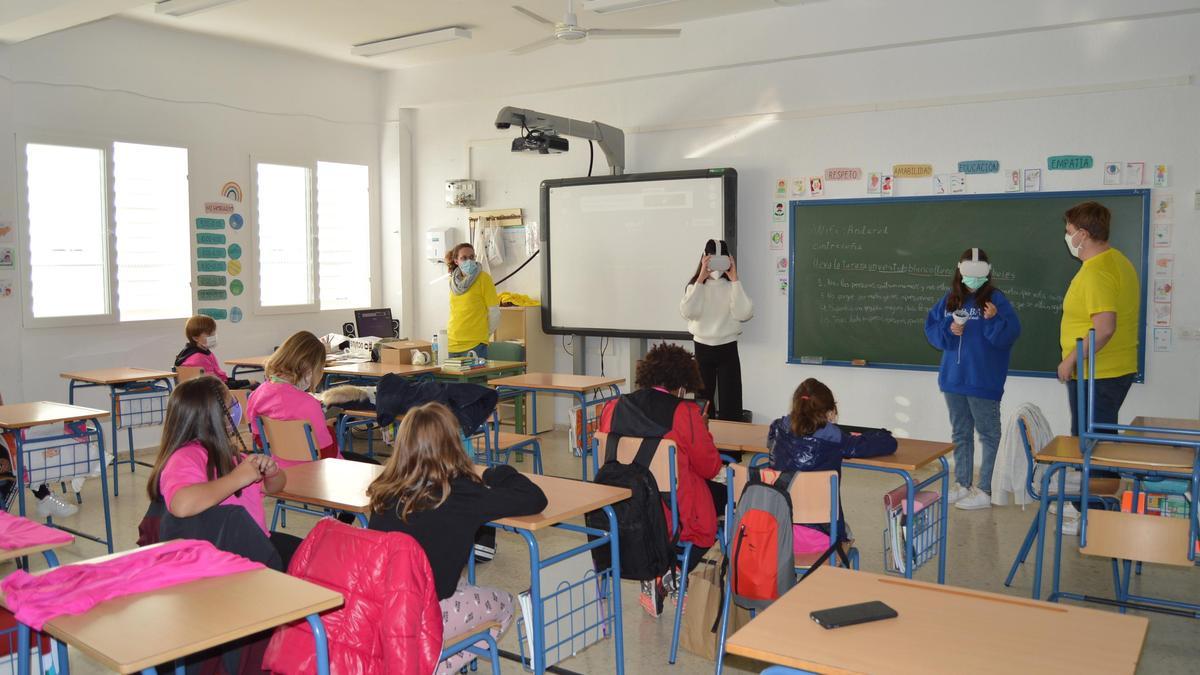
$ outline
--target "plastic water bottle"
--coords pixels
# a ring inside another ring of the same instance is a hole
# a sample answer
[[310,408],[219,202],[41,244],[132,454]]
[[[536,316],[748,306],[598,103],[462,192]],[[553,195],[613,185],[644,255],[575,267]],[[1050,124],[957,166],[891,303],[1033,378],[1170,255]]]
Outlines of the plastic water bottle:
[[439,352],[439,335],[437,331],[433,335],[431,342],[432,345],[431,350],[431,360],[433,365],[440,365]]

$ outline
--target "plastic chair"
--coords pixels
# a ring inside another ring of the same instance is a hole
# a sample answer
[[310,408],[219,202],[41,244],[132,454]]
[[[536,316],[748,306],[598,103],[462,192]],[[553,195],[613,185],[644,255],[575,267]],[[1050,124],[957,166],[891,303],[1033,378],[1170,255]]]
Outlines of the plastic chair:
[[[807,524],[828,524],[830,532],[829,542],[832,547],[839,541],[838,525],[840,506],[840,486],[838,473],[834,471],[797,472],[789,488],[789,494],[792,504],[792,522]],[[729,464],[726,468],[729,488],[726,508],[727,528],[731,527],[737,501],[749,480],[749,467],[739,464]],[[730,610],[732,603],[731,575],[726,575],[719,630],[719,640],[717,648],[716,673],[722,673]],[[798,573],[807,573],[821,556],[817,554],[807,554],[796,557],[794,570]],[[851,569],[858,570],[860,556],[852,541],[846,541],[839,545],[847,548],[846,553]],[[761,453],[752,456],[750,466],[763,468],[769,461],[769,456]],[[763,481],[773,480],[779,473],[769,469],[764,469]],[[837,559],[835,555],[829,559],[828,564],[836,565]]]
[[[255,421],[259,429],[259,434],[264,454],[294,462],[318,461],[319,457],[310,423],[302,420],[276,420],[258,415]],[[301,506],[292,506],[277,498],[270,529],[274,532],[277,523],[286,528],[286,511],[290,510],[312,515],[325,515],[328,511],[317,511]]]
[[[1116,497],[1120,484],[1119,478],[1110,478],[1103,477],[1090,479],[1089,492],[1089,502],[1098,505],[1107,510],[1119,509],[1119,502]],[[1025,417],[1019,417],[1017,422],[1027,462],[1026,483],[1027,493],[1031,500],[1040,503],[1041,497],[1038,493],[1034,476],[1036,464],[1029,429]],[[1011,585],[1019,566],[1023,564],[1038,534],[1039,516],[1035,513],[1025,539],[1015,558],[1004,583],[1006,587]],[[1070,503],[1079,503],[1081,494],[1064,494],[1065,499]],[[1116,561],[1113,560],[1114,572],[1116,572]]]
[[195,366],[178,366],[173,369],[177,376],[176,383],[181,384],[188,381],[202,376],[206,374],[205,370],[201,367]]
[[[671,517],[669,533],[679,532],[680,524],[679,519],[676,444],[672,441],[661,439],[648,468],[662,491],[663,486],[668,486],[668,501]],[[695,543],[679,539],[677,543],[684,550],[676,556],[680,566],[680,581],[676,603],[669,663],[674,664],[677,658],[684,601],[686,597],[689,562]],[[616,457],[621,464],[631,464],[637,454],[643,440],[639,437],[625,436],[618,441]],[[605,432],[596,432],[593,448],[598,457],[606,445],[609,434]]]
[[[466,632],[446,637],[443,642],[443,647],[439,657],[439,663],[459,653],[466,651],[481,656],[488,656],[490,660],[492,673],[500,673],[499,654],[497,643],[491,633],[492,628],[498,631],[502,627],[499,622],[491,621],[470,627]],[[486,648],[475,646],[480,640],[488,643]],[[472,669],[476,665],[472,661]]]

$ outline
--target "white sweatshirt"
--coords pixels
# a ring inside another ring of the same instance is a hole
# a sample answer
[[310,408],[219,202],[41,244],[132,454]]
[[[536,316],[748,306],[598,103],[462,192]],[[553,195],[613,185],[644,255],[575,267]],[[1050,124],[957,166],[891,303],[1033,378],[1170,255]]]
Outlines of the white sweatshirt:
[[680,305],[681,316],[688,320],[688,329],[693,335],[696,342],[711,346],[718,346],[735,341],[741,333],[741,323],[750,320],[753,315],[753,304],[744,291],[740,281],[731,282],[723,277],[718,279],[709,279],[705,283],[688,285]]

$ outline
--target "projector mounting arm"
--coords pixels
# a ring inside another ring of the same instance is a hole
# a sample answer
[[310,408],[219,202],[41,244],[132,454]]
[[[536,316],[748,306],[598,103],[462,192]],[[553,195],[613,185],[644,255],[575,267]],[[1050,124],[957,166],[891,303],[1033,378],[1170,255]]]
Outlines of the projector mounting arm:
[[625,159],[623,130],[596,121],[586,122],[514,107],[505,107],[498,113],[495,124],[497,129],[506,129],[514,125],[519,126],[530,131],[539,131],[551,135],[571,136],[597,142],[605,156],[613,175],[623,174]]

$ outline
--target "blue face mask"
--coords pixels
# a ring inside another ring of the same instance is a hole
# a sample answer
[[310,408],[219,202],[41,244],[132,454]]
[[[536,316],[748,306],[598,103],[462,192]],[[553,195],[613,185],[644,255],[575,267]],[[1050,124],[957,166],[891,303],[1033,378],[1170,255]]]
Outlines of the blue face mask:
[[972,291],[976,291],[987,282],[987,277],[969,276],[962,276],[962,283]]
[[463,273],[468,276],[474,275],[479,270],[480,264],[475,260],[464,260],[459,266]]
[[229,414],[230,420],[234,429],[237,429],[242,418],[243,413],[240,401],[235,400],[232,405],[229,406]]

